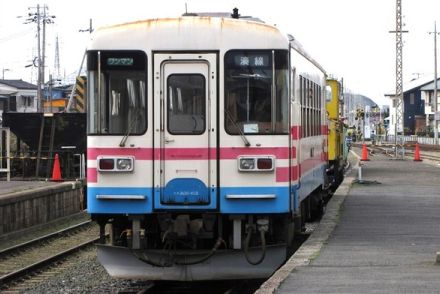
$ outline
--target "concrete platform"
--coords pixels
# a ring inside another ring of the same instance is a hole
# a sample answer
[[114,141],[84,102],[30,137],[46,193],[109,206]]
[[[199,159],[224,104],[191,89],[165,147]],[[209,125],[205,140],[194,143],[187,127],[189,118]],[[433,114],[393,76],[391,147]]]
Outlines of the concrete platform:
[[438,165],[408,160],[395,160],[383,155],[370,156],[370,161],[362,163],[362,177],[366,184],[351,183],[357,175],[356,171],[349,177],[345,179],[343,184],[329,203],[327,211],[319,227],[285,265],[272,276],[256,293],[440,293],[440,265],[436,263],[437,253],[440,249],[440,169]]
[[83,182],[55,182],[33,181],[2,181],[0,184],[0,238],[4,235],[49,222],[59,218],[78,213],[84,209]]
[[11,193],[22,192],[27,190],[39,188],[44,187],[48,187],[53,186],[59,184],[58,182],[42,181],[0,181],[0,197],[7,197],[5,196]]

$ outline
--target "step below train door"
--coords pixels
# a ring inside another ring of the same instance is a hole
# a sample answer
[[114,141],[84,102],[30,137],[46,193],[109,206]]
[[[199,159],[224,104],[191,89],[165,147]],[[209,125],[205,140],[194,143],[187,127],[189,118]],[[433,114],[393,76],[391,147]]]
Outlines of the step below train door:
[[217,185],[216,124],[217,82],[216,63],[217,57],[215,53],[195,54],[171,54],[155,53],[154,58],[154,148],[155,152],[154,171],[154,208],[158,210],[165,209],[170,210],[189,209],[193,210],[202,209],[217,209]]

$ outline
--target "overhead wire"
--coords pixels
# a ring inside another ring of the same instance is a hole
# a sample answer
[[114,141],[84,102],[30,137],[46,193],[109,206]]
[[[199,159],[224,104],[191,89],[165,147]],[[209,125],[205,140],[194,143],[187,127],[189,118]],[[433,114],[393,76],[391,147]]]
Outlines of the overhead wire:
[[0,36],[0,42],[5,42],[10,41],[16,39],[27,37],[30,33],[34,33],[34,28],[27,27],[27,28],[20,31],[14,32],[4,36]]

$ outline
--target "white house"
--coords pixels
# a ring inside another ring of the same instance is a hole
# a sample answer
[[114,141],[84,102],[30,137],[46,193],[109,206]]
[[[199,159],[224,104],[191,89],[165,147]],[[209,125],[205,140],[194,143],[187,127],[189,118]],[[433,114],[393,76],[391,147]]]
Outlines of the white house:
[[[424,105],[426,117],[426,125],[431,127],[431,129],[433,128],[434,112],[434,81],[431,82],[420,89],[421,91],[421,96],[425,103]],[[440,111],[439,96],[440,98],[440,79],[438,79],[437,82],[437,111]]]
[[33,84],[26,82],[22,80],[0,80],[0,115],[5,111],[28,112],[37,112],[37,86]]

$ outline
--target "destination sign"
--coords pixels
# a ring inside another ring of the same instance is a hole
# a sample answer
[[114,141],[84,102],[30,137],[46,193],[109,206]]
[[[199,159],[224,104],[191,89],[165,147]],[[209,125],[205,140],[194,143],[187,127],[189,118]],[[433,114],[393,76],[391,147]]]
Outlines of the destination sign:
[[132,58],[121,58],[109,57],[111,58],[107,58],[107,65],[110,66],[132,66],[134,62],[134,59]]
[[234,62],[236,66],[249,67],[266,67],[270,65],[269,59],[270,60],[268,55],[260,54],[258,55],[235,55],[234,58]]

